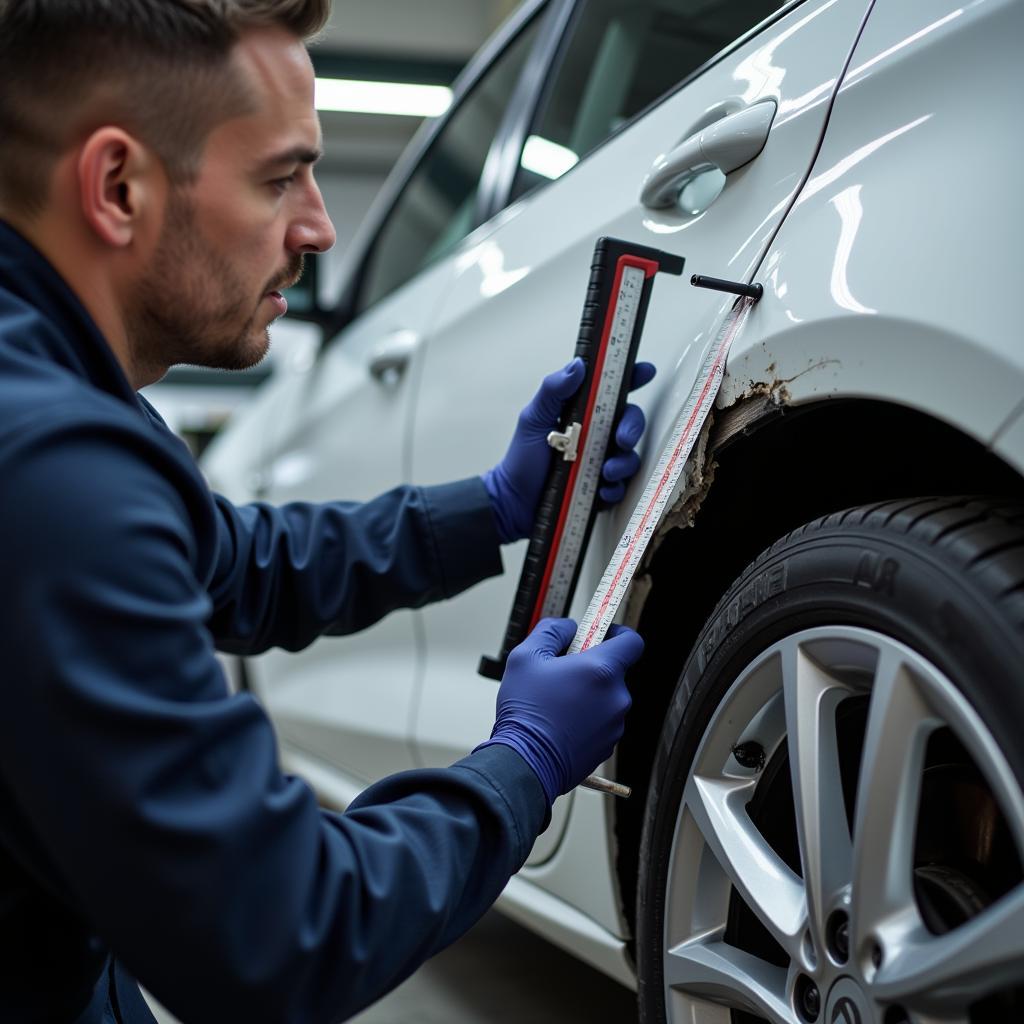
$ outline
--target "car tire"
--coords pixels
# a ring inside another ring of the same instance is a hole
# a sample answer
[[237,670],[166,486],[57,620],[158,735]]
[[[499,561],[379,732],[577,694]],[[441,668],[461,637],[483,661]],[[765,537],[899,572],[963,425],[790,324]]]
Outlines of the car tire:
[[703,628],[678,681],[655,756],[641,839],[636,946],[641,1019],[647,1024],[819,1024],[916,1024],[928,1021],[991,1024],[1024,1016],[1024,506],[986,499],[922,498],[855,508],[808,523],[772,545],[731,586]]

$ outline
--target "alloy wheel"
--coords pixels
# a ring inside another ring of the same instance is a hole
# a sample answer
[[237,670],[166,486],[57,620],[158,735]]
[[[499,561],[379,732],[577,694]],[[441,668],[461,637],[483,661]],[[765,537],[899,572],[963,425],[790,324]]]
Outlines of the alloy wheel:
[[1024,982],[1024,795],[995,740],[971,704],[944,674],[911,648],[877,631],[836,625],[798,632],[770,646],[740,672],[705,729],[687,779],[674,832],[665,891],[663,975],[667,1019],[675,1024],[984,1024],[1005,1019],[1003,1007],[1021,1007],[1010,990]]

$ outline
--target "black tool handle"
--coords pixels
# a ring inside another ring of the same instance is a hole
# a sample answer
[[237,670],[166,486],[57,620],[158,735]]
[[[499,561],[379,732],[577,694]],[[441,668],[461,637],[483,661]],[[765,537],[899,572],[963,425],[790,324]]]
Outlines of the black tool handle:
[[[559,429],[564,432],[573,423],[583,424],[592,391],[597,384],[595,377],[597,358],[614,297],[612,292],[620,259],[624,256],[634,256],[658,264],[658,268],[677,275],[682,273],[684,259],[662,251],[610,238],[600,238],[596,245],[574,355],[583,359],[585,370],[584,378],[577,392],[565,403],[559,421]],[[574,465],[554,450],[499,657],[481,659],[478,672],[487,678],[501,679],[509,652],[526,637],[534,624],[543,582],[558,533],[557,527],[564,503],[572,498],[567,490]],[[653,277],[645,279],[613,421],[617,425],[627,399],[640,338],[653,284]],[[569,611],[586,547],[598,509],[595,493],[586,525],[580,559],[574,567],[572,580],[563,606],[555,614],[564,615]],[[609,449],[615,446],[614,433],[609,439]],[[579,457],[584,453],[581,442]]]
[[760,283],[750,284],[694,274],[691,278],[691,284],[696,287],[720,291],[748,297],[758,301],[763,296],[763,287]]

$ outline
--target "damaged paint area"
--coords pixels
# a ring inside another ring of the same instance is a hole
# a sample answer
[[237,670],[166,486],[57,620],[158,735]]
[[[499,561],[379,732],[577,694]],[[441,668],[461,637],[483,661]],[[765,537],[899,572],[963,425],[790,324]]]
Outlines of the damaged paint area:
[[[735,401],[739,405],[750,399],[759,398],[766,398],[776,405],[788,405],[793,401],[789,386],[794,381],[813,371],[819,370],[831,365],[840,366],[840,360],[832,358],[809,360],[809,365],[797,373],[785,378],[778,376],[775,361],[766,367],[763,380],[757,381],[751,379],[748,384]],[[736,408],[737,404],[729,407]]]
[[674,530],[693,527],[697,515],[713,484],[718,464],[714,455],[732,441],[754,429],[766,420],[780,414],[788,401],[787,380],[758,385],[728,409],[712,411],[704,425],[695,447],[681,475],[674,494],[650,543],[631,585],[622,622],[634,628],[638,625],[653,585],[649,570],[666,536]]
[[739,381],[736,375],[728,375],[719,395],[719,400],[731,393],[736,397],[726,399],[728,406],[712,410],[703,427],[696,445],[681,474],[674,493],[631,583],[622,622],[634,628],[638,625],[652,588],[651,568],[666,537],[674,530],[692,527],[714,481],[717,468],[716,454],[733,441],[749,433],[783,412],[793,401],[790,385],[807,374],[841,364],[837,358],[809,359],[807,366],[788,377],[780,377],[774,360],[766,366],[760,380],[749,379],[746,387],[737,395]]
[[[835,370],[842,366],[842,360],[832,357],[809,357],[802,368],[793,367],[789,359],[782,359],[784,365],[780,368],[778,359],[774,359],[762,369],[753,369],[750,364],[754,361],[752,354],[748,353],[739,360],[739,367],[731,364],[718,397],[719,410],[723,407],[730,409],[751,398],[768,397],[781,406],[808,400],[811,396],[824,397],[834,389],[834,385],[819,375],[816,381],[811,382],[810,391],[806,381],[795,390],[799,393],[794,395],[790,387],[794,382],[830,367],[834,368],[832,378],[836,377]],[[783,377],[784,372],[791,369],[797,371]],[[770,358],[765,352],[763,358]]]

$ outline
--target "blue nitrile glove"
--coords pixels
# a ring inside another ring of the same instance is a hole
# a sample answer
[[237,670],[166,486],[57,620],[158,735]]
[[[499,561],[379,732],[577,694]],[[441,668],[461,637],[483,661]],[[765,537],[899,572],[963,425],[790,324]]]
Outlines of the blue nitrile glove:
[[624,681],[625,671],[640,658],[645,644],[638,634],[625,626],[613,626],[604,642],[578,654],[560,656],[575,636],[576,624],[572,619],[542,619],[528,637],[510,653],[497,698],[497,717],[490,739],[475,749],[499,743],[515,749],[538,775],[550,803],[576,786],[609,757],[622,734],[631,698]]
[[[548,434],[556,428],[563,403],[576,392],[585,376],[583,359],[575,358],[563,368],[545,377],[537,393],[521,413],[510,445],[502,461],[482,476],[494,510],[502,543],[509,543],[529,536],[532,532],[538,506],[551,459],[552,450],[547,441]],[[645,419],[642,410],[635,405],[626,405],[615,431],[616,449],[603,466],[602,477],[605,483],[599,490],[599,496],[607,505],[619,502],[625,494],[625,484],[638,470],[641,461],[634,449],[644,431]],[[635,365],[630,390],[640,388],[654,378],[656,370],[652,363],[640,362]]]

